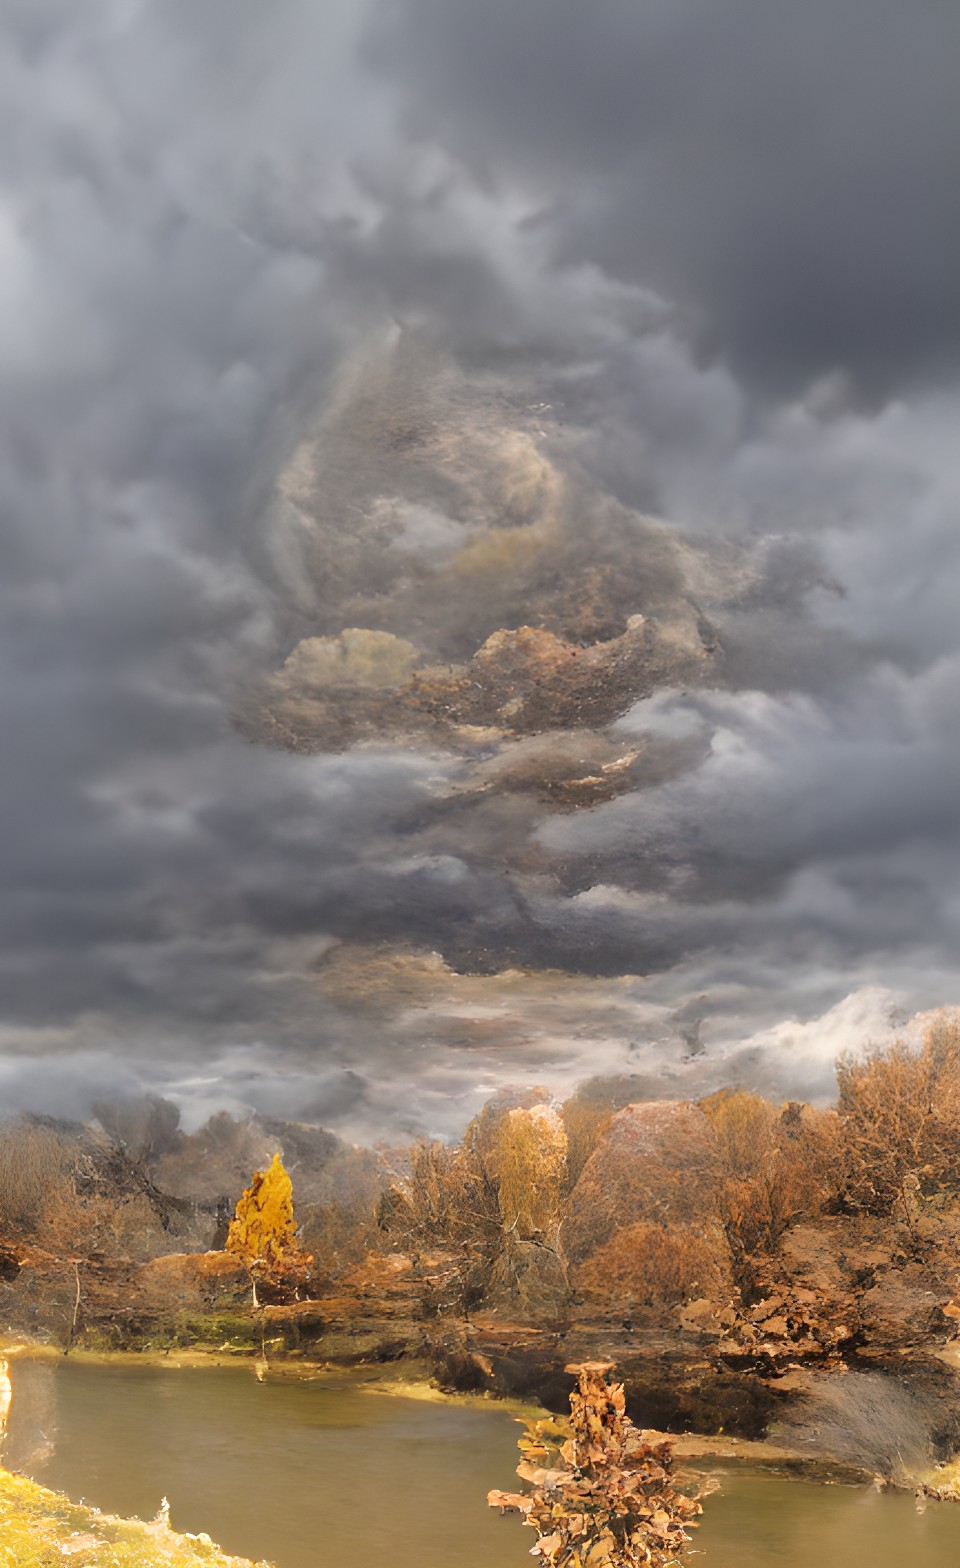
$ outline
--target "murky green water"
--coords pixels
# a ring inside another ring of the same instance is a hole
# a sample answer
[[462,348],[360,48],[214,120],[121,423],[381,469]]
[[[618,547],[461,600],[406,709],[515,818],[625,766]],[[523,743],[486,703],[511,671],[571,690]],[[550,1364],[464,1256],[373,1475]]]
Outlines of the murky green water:
[[[14,1367],[14,1400],[5,1462],[60,1490],[110,1511],[152,1517],[165,1493],[177,1529],[206,1530],[231,1551],[271,1559],[281,1568],[327,1568],[373,1564],[389,1568],[524,1568],[531,1536],[514,1517],[502,1518],[485,1507],[486,1491],[511,1485],[518,1428],[505,1410],[427,1403],[365,1391],[352,1380],[293,1383],[278,1379],[258,1383],[248,1368],[186,1370],[21,1362]],[[922,1516],[905,1497],[727,1471],[690,1551],[691,1568],[943,1568],[955,1568],[960,1554],[960,1505],[930,1505]]]

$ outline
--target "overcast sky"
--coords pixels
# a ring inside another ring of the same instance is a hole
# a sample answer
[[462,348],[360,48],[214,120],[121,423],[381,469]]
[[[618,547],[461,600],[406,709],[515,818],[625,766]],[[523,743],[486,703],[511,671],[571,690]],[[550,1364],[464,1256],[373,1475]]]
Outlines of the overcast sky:
[[881,1037],[916,1011],[960,1001],[960,181],[960,10],[948,0],[522,0],[202,0],[7,0],[0,22],[0,813],[0,1093],[6,1106],[85,1115],[90,1099],[152,1086],[180,1101],[190,1121],[221,1107],[312,1117],[355,1137],[454,1131],[497,1084],[538,1080],[561,1090],[593,1072],[638,1072],[654,1093],[692,1093],[734,1076],[774,1091],[828,1096],[836,1050]]

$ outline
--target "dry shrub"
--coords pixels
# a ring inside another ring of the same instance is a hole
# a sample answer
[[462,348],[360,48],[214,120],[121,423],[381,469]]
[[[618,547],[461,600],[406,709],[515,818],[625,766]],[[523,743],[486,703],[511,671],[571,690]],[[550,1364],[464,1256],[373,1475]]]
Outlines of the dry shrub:
[[381,1200],[377,1222],[390,1244],[410,1249],[448,1248],[461,1254],[466,1296],[483,1295],[500,1305],[533,1313],[555,1312],[566,1291],[565,1269],[559,1251],[562,1191],[566,1172],[566,1134],[558,1113],[533,1098],[535,1091],[508,1091],[494,1098],[472,1122],[459,1149],[436,1143],[417,1144],[407,1157],[408,1169],[399,1175]]
[[530,1240],[510,1235],[505,1237],[501,1247],[480,1287],[481,1297],[488,1309],[519,1323],[559,1323],[566,1320],[570,1298],[570,1291],[565,1261],[558,1249]]
[[697,1226],[686,1224],[663,1225],[642,1221],[623,1228],[576,1270],[573,1281],[577,1290],[599,1302],[607,1302],[619,1309],[647,1306],[667,1306],[705,1297],[715,1301],[727,1300],[732,1288],[729,1246],[720,1225]]
[[386,1233],[406,1245],[477,1247],[490,1252],[504,1235],[555,1245],[560,1223],[561,1194],[566,1168],[566,1135],[558,1114],[545,1104],[528,1107],[495,1107],[495,1115],[482,1112],[469,1129],[462,1146],[455,1148],[439,1143],[419,1143],[410,1152],[408,1170],[396,1179],[380,1203],[379,1224]]
[[377,1228],[375,1214],[358,1214],[354,1208],[338,1202],[299,1206],[302,1224],[300,1230],[303,1246],[315,1259],[325,1275],[336,1276],[346,1268],[357,1263],[367,1251],[377,1245]]
[[701,1497],[714,1488],[674,1474],[671,1442],[650,1443],[626,1416],[623,1386],[605,1382],[610,1363],[586,1363],[566,1369],[578,1374],[578,1388],[570,1397],[570,1421],[528,1421],[525,1434],[519,1441],[522,1457],[516,1473],[533,1488],[527,1495],[490,1491],[488,1505],[518,1511],[538,1535],[530,1554],[551,1568],[674,1568],[690,1537],[687,1532],[702,1512]]
[[80,1196],[70,1187],[49,1204],[38,1234],[43,1245],[59,1255],[67,1257],[86,1257],[97,1253],[143,1263],[170,1249],[170,1240],[148,1199],[140,1193],[118,1198],[94,1192]]
[[496,1148],[505,1118],[515,1109],[530,1109],[550,1102],[550,1091],[542,1086],[519,1088],[515,1086],[505,1086],[496,1092],[467,1126],[462,1142],[463,1148],[474,1156],[485,1170]]
[[614,1107],[597,1100],[588,1100],[576,1095],[563,1104],[561,1112],[567,1136],[567,1189],[572,1190],[614,1113]]
[[917,1197],[960,1187],[960,1020],[943,1015],[928,1030],[919,1051],[900,1041],[859,1058],[843,1057],[837,1064],[842,1172],[845,1198],[849,1206],[878,1214],[888,1213],[897,1202],[908,1217]]
[[42,1120],[25,1117],[0,1128],[0,1226],[37,1231],[49,1209],[72,1201],[74,1191],[73,1178],[80,1152],[77,1140],[67,1132]]
[[567,1139],[563,1122],[554,1108],[542,1103],[510,1109],[497,1120],[483,1167],[495,1186],[500,1223],[496,1252],[482,1293],[491,1306],[526,1321],[555,1320],[563,1315],[569,1295],[565,1260],[560,1249],[561,1206],[566,1174]]
[[567,1192],[573,1188],[615,1113],[627,1106],[644,1101],[651,1086],[650,1081],[636,1074],[596,1076],[579,1085],[573,1094],[560,1108],[567,1136]]
[[721,1167],[718,1199],[722,1220],[732,1247],[743,1254],[774,1251],[787,1227],[799,1220],[820,1213],[835,1184],[836,1116],[792,1102],[778,1108],[757,1094],[735,1089],[714,1095],[700,1103],[714,1128]]
[[408,1171],[398,1176],[379,1202],[378,1225],[397,1244],[419,1248],[453,1246],[469,1249],[489,1249],[501,1228],[495,1183],[487,1174],[474,1150],[467,1147],[456,1149],[443,1144],[421,1142],[410,1151]]
[[[342,1144],[330,1153],[319,1170],[306,1171],[302,1162],[287,1162],[295,1181],[300,1202],[341,1205],[344,1210],[353,1212],[360,1218],[373,1219],[379,1200],[389,1183],[390,1171],[383,1153],[378,1150]],[[283,1151],[287,1155],[286,1143]]]

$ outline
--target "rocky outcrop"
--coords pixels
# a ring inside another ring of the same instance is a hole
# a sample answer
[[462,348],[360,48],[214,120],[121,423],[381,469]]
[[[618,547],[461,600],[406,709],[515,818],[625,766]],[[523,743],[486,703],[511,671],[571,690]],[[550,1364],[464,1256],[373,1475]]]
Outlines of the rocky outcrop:
[[587,1162],[571,1196],[563,1232],[564,1247],[571,1262],[580,1263],[608,1243],[615,1232],[638,1222],[666,1225],[715,1223],[719,1217],[716,1204],[719,1159],[715,1135],[708,1119],[698,1106],[684,1100],[630,1105],[614,1115]]
[[195,1254],[170,1254],[153,1260],[136,1271],[131,1282],[136,1301],[144,1311],[161,1313],[186,1309],[199,1312],[244,1306],[251,1298],[250,1273],[243,1261],[226,1251]]
[[787,1232],[776,1255],[757,1271],[755,1293],[739,1305],[735,1322],[721,1338],[719,1350],[734,1359],[738,1354],[766,1361],[772,1366],[854,1363],[924,1362],[937,1357],[956,1330],[951,1314],[953,1264],[933,1247],[926,1249],[892,1220],[868,1216],[826,1215],[815,1224],[797,1225]]

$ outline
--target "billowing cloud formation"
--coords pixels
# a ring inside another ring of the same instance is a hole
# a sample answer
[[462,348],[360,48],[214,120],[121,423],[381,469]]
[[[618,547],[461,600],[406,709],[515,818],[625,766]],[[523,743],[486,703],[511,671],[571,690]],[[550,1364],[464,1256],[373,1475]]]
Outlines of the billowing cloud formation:
[[93,1096],[149,1082],[200,1114],[223,1105],[309,1115],[355,1133],[452,1129],[504,1078],[569,1083],[594,1071],[636,1071],[648,1086],[713,1086],[730,1073],[790,1092],[828,1093],[832,1054],[920,1008],[956,1000],[958,708],[958,236],[955,180],[957,15],[935,3],[772,7],[757,0],[557,6],[403,0],[393,7],[339,5],[29,0],[0,21],[0,295],[8,324],[0,373],[0,812],[0,1082],[5,1102],[77,1114]]
[[661,290],[698,316],[738,366],[781,388],[841,367],[887,389],[899,377],[956,367],[960,317],[955,280],[960,260],[960,205],[952,169],[960,122],[952,65],[960,48],[960,16],[937,0],[923,0],[908,12],[894,0],[813,0],[801,6],[751,0],[605,1],[589,9],[541,0],[518,6],[503,0],[480,6],[436,0],[407,0],[383,8],[366,47],[388,77],[400,80],[413,129],[441,140],[479,174],[521,184],[551,206],[542,222],[556,234],[558,257],[600,267],[612,278]]

